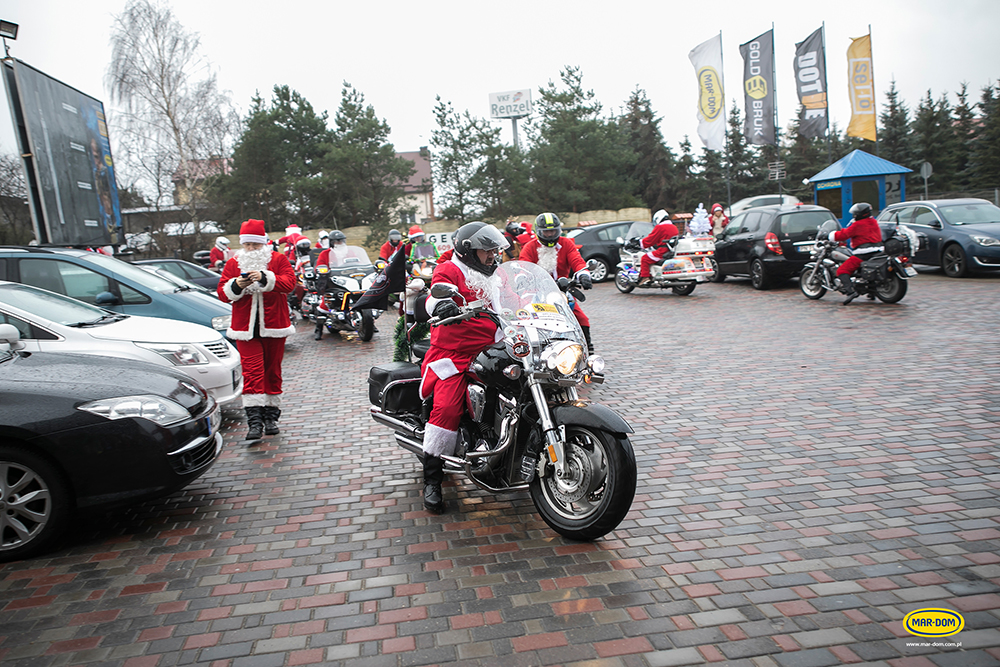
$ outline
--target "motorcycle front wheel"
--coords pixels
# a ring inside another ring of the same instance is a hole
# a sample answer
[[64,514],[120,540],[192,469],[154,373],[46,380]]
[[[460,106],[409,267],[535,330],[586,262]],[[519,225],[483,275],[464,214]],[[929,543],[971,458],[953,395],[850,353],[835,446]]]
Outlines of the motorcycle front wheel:
[[357,327],[358,334],[361,341],[367,342],[372,340],[374,332],[374,319],[371,310],[365,309],[361,311],[361,319]]
[[887,280],[878,282],[875,286],[875,295],[882,301],[886,303],[895,303],[901,300],[905,296],[908,286],[907,281],[903,280],[896,274],[892,272]]
[[813,272],[812,269],[806,269],[801,273],[799,281],[801,290],[804,296],[811,300],[817,300],[824,296],[827,291],[823,284],[823,274],[819,271]]
[[543,479],[536,475],[528,487],[536,510],[553,530],[567,538],[580,541],[594,540],[613,531],[626,516],[633,501],[636,485],[636,462],[629,440],[605,431],[567,424],[565,455],[568,474],[564,479],[557,478],[553,469]]
[[624,270],[619,270],[615,277],[615,284],[618,290],[622,293],[627,294],[633,291],[636,283],[629,274],[629,273]]

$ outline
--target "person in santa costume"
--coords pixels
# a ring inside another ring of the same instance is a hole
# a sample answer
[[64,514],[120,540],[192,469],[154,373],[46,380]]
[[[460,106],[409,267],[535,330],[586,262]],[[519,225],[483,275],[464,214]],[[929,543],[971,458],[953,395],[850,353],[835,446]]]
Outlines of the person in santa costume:
[[285,235],[277,240],[277,245],[285,244],[285,255],[293,265],[295,261],[295,247],[298,242],[303,239],[309,240],[301,232],[301,228],[295,224],[291,224],[285,228]]
[[[518,260],[537,264],[557,280],[561,277],[574,277],[585,291],[592,288],[592,278],[587,266],[574,242],[570,239],[561,237],[562,227],[559,218],[553,213],[546,212],[537,216],[534,225],[534,238],[523,244]],[[583,331],[588,347],[588,352],[593,353],[594,349],[591,338],[589,319],[575,300],[572,309]]]
[[[465,404],[468,381],[466,371],[480,352],[503,338],[494,321],[484,318],[473,318],[452,324],[434,327],[431,334],[431,345],[423,360],[420,398],[424,400],[433,395],[433,405],[423,439],[424,506],[431,512],[440,513],[446,509],[441,487],[444,475],[442,455],[454,455],[458,439],[458,429]],[[453,259],[437,265],[431,280],[431,285],[442,283],[452,286],[469,303],[483,298],[500,262],[500,252],[507,247],[507,242],[499,230],[483,221],[466,223],[456,233]],[[454,298],[437,299],[428,296],[425,304],[427,312],[438,318],[443,319],[459,315],[461,301]]]
[[642,255],[640,262],[640,269],[638,286],[643,286],[651,281],[651,266],[662,261],[666,257],[672,254],[672,249],[667,244],[667,240],[679,236],[679,230],[668,218],[668,214],[665,210],[661,209],[654,214],[653,219],[654,228],[647,236],[640,241],[640,247],[648,251]]
[[210,250],[210,268],[220,272],[226,261],[233,256],[233,252],[230,248],[230,242],[227,237],[221,236],[216,239],[214,247]]
[[380,247],[379,257],[387,262],[392,254],[399,249],[402,241],[402,234],[397,230],[392,228],[388,233],[386,242]]
[[844,242],[850,240],[853,251],[852,255],[839,266],[836,273],[836,279],[839,288],[847,297],[842,304],[846,305],[850,303],[859,295],[853,285],[851,276],[861,265],[863,260],[868,258],[884,249],[881,229],[877,221],[871,216],[872,208],[868,203],[860,202],[853,205],[849,211],[853,217],[853,221],[848,227],[835,231],[831,231],[828,237],[830,241]]
[[263,221],[251,219],[243,223],[240,230],[241,250],[224,265],[217,292],[221,301],[232,304],[232,321],[227,336],[236,342],[241,359],[244,382],[243,401],[249,429],[248,440],[259,440],[264,432],[268,435],[277,435],[282,389],[282,363],[286,337],[296,331],[290,320],[287,296],[296,286],[296,279],[291,265],[283,254],[272,250],[266,235]]

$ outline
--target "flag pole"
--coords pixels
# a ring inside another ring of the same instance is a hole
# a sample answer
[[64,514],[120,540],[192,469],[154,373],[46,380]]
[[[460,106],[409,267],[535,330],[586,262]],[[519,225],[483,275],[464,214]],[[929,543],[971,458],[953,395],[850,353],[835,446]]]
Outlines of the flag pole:
[[826,139],[826,144],[828,155],[828,166],[832,164],[831,131],[829,90],[826,75],[827,64],[826,57],[825,26],[825,21],[823,21],[821,28],[824,82],[823,83],[824,91],[826,95],[826,118],[827,122]]
[[869,45],[869,49],[871,61],[872,96],[872,103],[875,111],[876,147],[876,156],[880,158],[880,145],[878,140],[877,119],[878,121],[877,106],[875,99],[876,92],[875,88],[874,65],[874,58],[873,45],[871,37],[871,26],[869,23],[868,27]]
[[723,90],[723,107],[724,133],[726,154],[725,158],[726,168],[727,202],[727,210],[731,211],[732,200],[731,199],[731,188],[730,169],[731,155],[729,143],[728,124],[728,108],[725,99],[725,94],[726,88],[724,70],[724,58],[722,34],[722,30],[720,29],[719,36],[722,86]]
[[[774,36],[774,24],[772,21],[772,27],[771,31],[772,35],[771,55],[772,67],[772,77],[771,81],[772,89],[771,93],[773,98],[773,119],[776,154],[776,161],[781,162],[780,141],[780,136],[778,116],[778,99],[776,89],[775,57]],[[782,194],[782,183],[780,178],[777,179],[779,196]]]

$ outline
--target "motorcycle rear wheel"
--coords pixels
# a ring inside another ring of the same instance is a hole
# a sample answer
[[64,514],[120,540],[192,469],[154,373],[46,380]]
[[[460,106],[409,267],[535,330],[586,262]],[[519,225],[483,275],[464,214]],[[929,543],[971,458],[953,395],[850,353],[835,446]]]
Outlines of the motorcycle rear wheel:
[[[811,300],[817,300],[823,297],[827,291],[823,284],[823,274],[818,270],[813,277],[812,270],[804,270],[801,274],[799,280],[801,290],[804,296]],[[812,281],[809,280],[812,275]]]
[[672,290],[675,295],[682,296],[687,296],[691,294],[695,289],[698,284],[693,282],[685,285],[672,287]]
[[560,487],[553,469],[543,479],[536,475],[528,487],[536,510],[554,531],[572,540],[589,541],[603,536],[614,530],[627,515],[634,497],[636,485],[636,462],[629,440],[605,431],[567,424],[565,453],[567,466],[572,473],[573,479],[570,484]]
[[628,274],[623,270],[619,270],[615,277],[615,287],[622,293],[627,294],[633,291],[636,285]]
[[893,272],[887,280],[878,282],[875,286],[875,295],[882,301],[886,303],[895,303],[901,300],[905,295],[908,288],[908,283]]

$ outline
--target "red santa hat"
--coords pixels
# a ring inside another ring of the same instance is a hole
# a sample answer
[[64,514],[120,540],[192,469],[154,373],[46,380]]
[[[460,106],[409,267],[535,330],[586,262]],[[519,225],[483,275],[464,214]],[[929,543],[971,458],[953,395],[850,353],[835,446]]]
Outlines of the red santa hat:
[[240,243],[260,243],[265,244],[269,241],[266,234],[263,220],[249,219],[241,225],[240,232]]
[[717,210],[721,210],[725,211],[722,205],[718,203],[714,203],[711,208],[711,212],[713,213]]
[[293,223],[285,228],[285,234],[290,235],[294,233],[301,233],[301,228],[297,224]]

